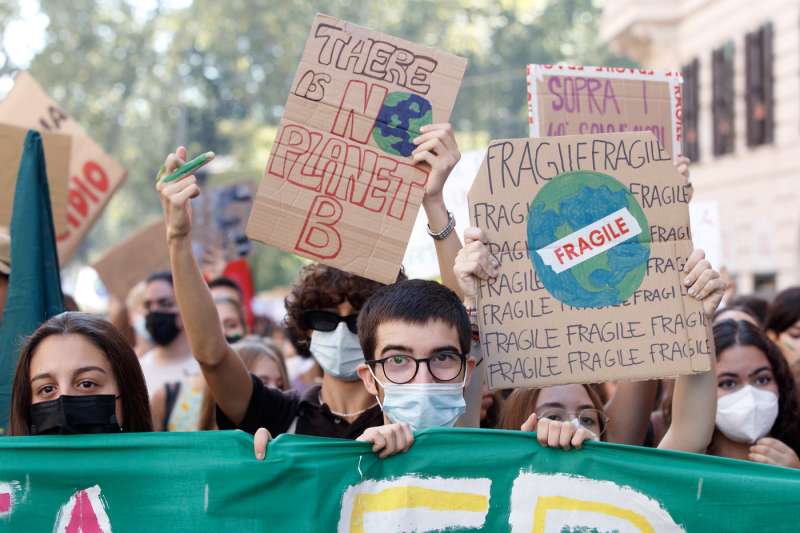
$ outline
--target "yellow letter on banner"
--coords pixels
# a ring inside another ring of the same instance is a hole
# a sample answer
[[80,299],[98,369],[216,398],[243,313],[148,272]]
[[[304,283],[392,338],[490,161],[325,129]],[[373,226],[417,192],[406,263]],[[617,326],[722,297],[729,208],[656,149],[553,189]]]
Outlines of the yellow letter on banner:
[[521,472],[512,487],[510,519],[511,533],[547,533],[578,530],[616,531],[620,533],[653,533],[657,531],[684,532],[683,528],[677,524],[659,502],[630,487],[618,485],[609,481],[596,480],[575,475],[557,474],[540,474]]
[[484,525],[489,506],[491,480],[483,478],[422,478],[414,476],[405,476],[382,481],[368,480],[348,488],[343,497],[341,514],[338,529],[339,533],[358,533],[404,531],[414,531],[419,533],[450,528],[480,528]]

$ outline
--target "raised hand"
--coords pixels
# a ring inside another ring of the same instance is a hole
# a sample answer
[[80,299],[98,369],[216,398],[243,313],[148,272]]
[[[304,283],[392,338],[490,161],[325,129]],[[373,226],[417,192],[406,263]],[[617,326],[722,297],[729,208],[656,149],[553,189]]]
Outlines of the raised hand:
[[[157,182],[156,188],[159,192],[165,219],[168,240],[182,238],[188,236],[191,230],[191,213],[190,200],[200,194],[200,190],[194,175],[190,175],[169,183]],[[175,170],[186,161],[186,151],[185,147],[179,147],[176,152],[168,155],[163,166],[164,171],[159,174],[167,175]]]

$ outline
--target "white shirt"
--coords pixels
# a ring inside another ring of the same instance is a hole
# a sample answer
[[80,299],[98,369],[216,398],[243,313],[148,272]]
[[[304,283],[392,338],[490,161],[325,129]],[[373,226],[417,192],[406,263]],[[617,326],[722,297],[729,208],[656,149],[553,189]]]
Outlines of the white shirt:
[[151,398],[156,391],[164,387],[165,384],[183,381],[185,379],[200,373],[200,368],[198,363],[191,355],[185,359],[164,365],[156,365],[154,350],[150,350],[139,359],[148,390],[148,394]]

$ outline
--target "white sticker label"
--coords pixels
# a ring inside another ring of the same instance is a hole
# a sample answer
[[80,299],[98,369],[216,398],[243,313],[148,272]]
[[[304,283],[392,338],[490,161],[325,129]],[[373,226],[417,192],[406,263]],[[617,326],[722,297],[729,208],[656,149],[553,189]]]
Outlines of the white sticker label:
[[556,273],[560,273],[611,249],[643,232],[637,220],[627,208],[622,208],[593,223],[586,226],[536,251],[546,265],[550,266]]

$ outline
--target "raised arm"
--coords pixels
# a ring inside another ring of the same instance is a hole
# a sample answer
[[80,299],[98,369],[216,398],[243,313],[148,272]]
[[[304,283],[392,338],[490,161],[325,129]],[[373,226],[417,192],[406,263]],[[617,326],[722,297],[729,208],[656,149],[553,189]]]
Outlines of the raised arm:
[[658,381],[640,381],[636,382],[618,382],[615,393],[606,406],[605,410],[608,420],[606,431],[606,441],[616,443],[634,445],[640,445],[644,444],[651,413],[655,404],[658,385]]
[[[184,327],[187,333],[192,353],[200,365],[211,392],[220,408],[233,423],[239,424],[244,418],[252,391],[252,381],[242,361],[226,342],[210,292],[192,252],[190,200],[201,193],[194,176],[189,176],[167,184],[158,183],[167,229],[167,238],[176,297]],[[185,148],[181,147],[175,153],[168,156],[164,167],[169,174],[187,160]]]
[[[443,190],[446,180],[461,157],[451,125],[447,123],[422,126],[420,135],[412,141],[418,146],[411,154],[415,163],[426,162],[431,168],[426,185],[422,204],[428,219],[428,227],[431,232],[438,233],[447,228],[450,221],[448,211],[443,198]],[[442,284],[454,291],[461,297],[463,295],[453,272],[455,258],[462,246],[456,231],[452,230],[445,238],[440,240],[434,239]]]
[[[704,454],[714,434],[717,396],[716,388],[715,353],[710,353],[710,370],[704,373],[680,376],[676,380],[672,403],[672,423],[658,447],[664,449],[678,450]],[[723,296],[725,285],[717,272],[712,269],[702,250],[695,250],[689,258],[684,269],[686,275],[684,282],[691,296],[702,302],[704,314],[709,322]]]

